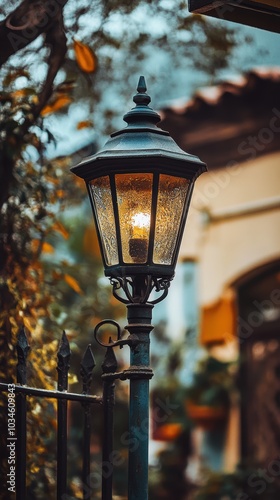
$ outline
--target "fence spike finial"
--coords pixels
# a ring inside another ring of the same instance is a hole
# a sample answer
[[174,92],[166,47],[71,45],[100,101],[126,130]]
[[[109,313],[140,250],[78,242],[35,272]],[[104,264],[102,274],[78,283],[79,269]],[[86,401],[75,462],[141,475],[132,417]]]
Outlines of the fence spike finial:
[[95,361],[94,356],[91,349],[90,343],[87,347],[82,360],[81,363],[80,373],[82,378],[83,386],[83,394],[87,394],[89,393],[92,377],[92,373],[94,368],[96,364]]
[[22,385],[26,385],[27,381],[26,368],[26,361],[30,347],[28,343],[28,341],[25,329],[23,326],[20,329],[17,340],[17,344],[16,345],[18,362],[17,365],[17,382]]
[[58,377],[58,391],[66,391],[68,387],[68,373],[70,366],[70,360],[71,352],[69,342],[66,335],[65,331],[63,331],[57,355],[58,361],[57,365]]
[[[118,367],[117,359],[116,358],[113,347],[109,346],[108,345],[102,366],[103,373],[115,373]],[[109,343],[113,342],[110,336]]]

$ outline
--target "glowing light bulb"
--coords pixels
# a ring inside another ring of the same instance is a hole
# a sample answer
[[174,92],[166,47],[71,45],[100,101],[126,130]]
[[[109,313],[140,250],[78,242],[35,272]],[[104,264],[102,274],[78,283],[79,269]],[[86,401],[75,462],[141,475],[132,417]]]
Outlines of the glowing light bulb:
[[146,213],[140,212],[132,216],[132,238],[147,238],[148,236],[150,224],[150,215]]
[[140,212],[133,215],[131,219],[132,225],[132,229],[131,238],[129,241],[129,253],[135,263],[142,263],[147,260],[148,244],[149,233],[150,225],[150,214],[142,212]]

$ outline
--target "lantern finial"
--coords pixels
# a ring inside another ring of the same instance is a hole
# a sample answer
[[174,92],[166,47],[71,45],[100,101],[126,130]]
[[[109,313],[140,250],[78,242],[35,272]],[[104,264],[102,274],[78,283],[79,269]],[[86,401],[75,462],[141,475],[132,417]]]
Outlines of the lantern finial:
[[136,106],[124,116],[124,121],[126,121],[130,127],[131,124],[134,127],[139,125],[143,127],[151,126],[154,128],[158,128],[154,126],[161,120],[159,115],[153,109],[148,106],[151,101],[150,96],[146,93],[147,89],[145,80],[144,76],[140,76],[137,88],[137,94],[132,98]]
[[151,101],[151,100],[150,96],[145,92],[147,92],[147,88],[144,76],[140,76],[137,88],[137,93],[133,98],[134,103],[135,101],[136,106],[135,110],[140,106],[144,106],[149,110],[151,110],[154,114],[154,111],[150,108],[148,106]]
[[144,76],[140,76],[137,88],[137,92],[140,93],[145,93],[147,90],[145,79],[145,77]]

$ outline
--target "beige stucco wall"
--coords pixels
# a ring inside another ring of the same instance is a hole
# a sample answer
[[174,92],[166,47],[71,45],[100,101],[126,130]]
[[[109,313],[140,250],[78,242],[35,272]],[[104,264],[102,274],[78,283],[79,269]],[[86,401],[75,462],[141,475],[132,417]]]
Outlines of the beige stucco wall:
[[[263,264],[280,258],[280,153],[275,153],[240,164],[204,174],[197,180],[180,254],[181,259],[196,259],[200,262],[199,283],[199,301],[201,305],[207,305],[213,303],[221,297],[223,290],[245,273]],[[237,212],[232,216],[232,210]]]

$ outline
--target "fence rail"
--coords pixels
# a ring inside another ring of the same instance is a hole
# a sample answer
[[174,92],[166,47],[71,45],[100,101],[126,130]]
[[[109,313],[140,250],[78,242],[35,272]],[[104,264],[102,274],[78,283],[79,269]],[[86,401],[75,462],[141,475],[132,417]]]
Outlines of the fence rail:
[[[66,500],[71,498],[67,493],[68,433],[68,401],[74,401],[80,403],[83,414],[83,433],[82,466],[81,476],[83,500],[90,500],[90,470],[91,454],[90,450],[91,434],[91,405],[103,405],[103,428],[102,459],[103,463],[110,463],[112,455],[113,443],[113,410],[115,398],[115,373],[117,369],[117,362],[112,348],[108,346],[102,366],[103,396],[89,395],[95,362],[90,344],[86,349],[80,365],[80,372],[82,383],[82,394],[68,392],[68,376],[71,355],[70,346],[65,332],[63,332],[57,355],[57,369],[58,373],[57,390],[48,390],[40,388],[31,387],[27,385],[27,359],[30,348],[24,327],[19,332],[16,348],[17,352],[16,384],[12,386],[15,393],[16,409],[16,456],[15,482],[16,486],[16,500],[26,500],[28,496],[26,485],[26,478],[27,420],[27,405],[28,397],[35,396],[40,398],[57,399],[57,452],[56,456],[57,468],[56,480],[57,488],[57,500]],[[102,477],[102,500],[112,500],[113,476],[113,466],[110,474]],[[11,384],[0,382],[0,391],[9,393]]]

